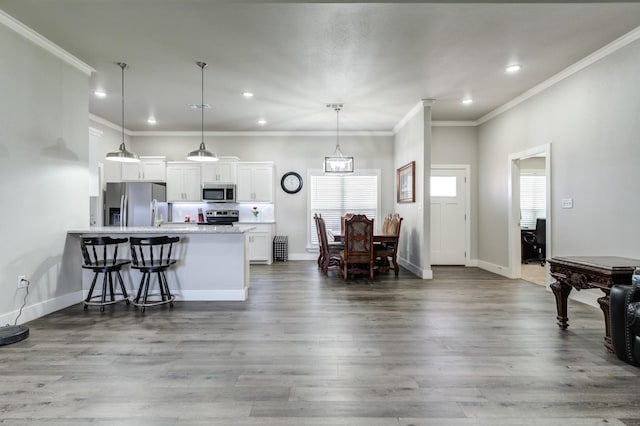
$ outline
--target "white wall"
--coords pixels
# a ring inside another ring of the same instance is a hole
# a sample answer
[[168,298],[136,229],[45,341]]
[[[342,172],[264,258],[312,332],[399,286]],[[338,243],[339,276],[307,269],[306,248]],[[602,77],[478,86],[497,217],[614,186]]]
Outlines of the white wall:
[[[311,219],[307,213],[308,189],[308,177],[307,173],[309,169],[321,170],[324,156],[331,154],[335,148],[335,135],[328,136],[264,135],[257,134],[248,136],[205,136],[205,142],[208,149],[215,152],[219,156],[237,156],[242,161],[274,161],[276,171],[275,188],[275,217],[278,235],[287,235],[289,239],[289,259],[314,258],[318,256],[307,251],[307,232]],[[345,155],[354,155],[355,169],[381,169],[381,205],[382,213],[395,211],[395,170],[393,162],[393,136],[352,136],[340,134],[340,146]],[[187,153],[197,148],[201,140],[201,136],[132,136],[130,148],[139,155],[166,155],[168,161],[184,161]],[[288,171],[296,171],[303,177],[304,183],[303,189],[297,194],[288,194],[280,189],[281,176]]]
[[428,195],[429,185],[425,185],[425,163],[428,164],[426,170],[430,170],[430,158],[431,154],[430,145],[430,107],[421,106],[408,114],[408,120],[397,129],[394,139],[394,168],[397,169],[415,160],[415,203],[396,203],[395,209],[403,218],[399,242],[399,260],[401,264],[417,275],[429,279],[431,274],[430,263],[430,254],[429,211],[423,207],[430,204]]
[[[636,41],[610,55],[480,126],[478,130],[479,146],[479,258],[495,265],[508,266],[507,216],[508,212],[507,197],[508,155],[547,143],[551,143],[551,224],[552,252],[546,256],[567,255],[613,255],[640,259],[640,247],[635,236],[640,206],[640,180],[638,176],[638,161],[640,157],[640,96],[640,42]],[[573,198],[573,209],[561,209],[562,198]]]
[[474,126],[432,126],[431,163],[435,165],[440,164],[466,164],[470,165],[470,203],[471,201],[470,212],[471,217],[470,226],[470,240],[471,244],[469,257],[472,261],[477,260],[478,252],[478,200],[477,196],[478,184],[477,128]]
[[0,246],[0,324],[14,323],[26,291],[17,289],[17,275],[24,274],[31,283],[26,308],[17,323],[24,322],[78,301],[77,292],[82,288],[73,273],[65,269],[62,259],[68,229],[86,227],[89,221],[88,124],[88,77],[6,27],[0,24],[0,55],[2,62],[0,70],[0,198],[3,204],[0,214],[2,229],[2,242]]

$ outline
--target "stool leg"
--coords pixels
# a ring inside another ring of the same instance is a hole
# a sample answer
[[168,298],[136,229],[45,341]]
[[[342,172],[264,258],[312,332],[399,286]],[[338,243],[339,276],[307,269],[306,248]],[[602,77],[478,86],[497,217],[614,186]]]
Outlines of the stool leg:
[[143,302],[143,308],[142,310],[143,314],[146,310],[146,307],[149,289],[151,273],[149,272],[150,273],[146,273],[146,280],[144,293]]
[[112,271],[108,272],[109,277],[108,278],[109,286],[110,298],[111,302],[115,301],[114,289],[113,284],[113,282]]
[[[167,280],[164,271],[161,271],[162,278],[161,283],[161,288],[163,288],[163,292],[166,297],[167,298],[162,300],[171,300],[172,296],[172,295],[169,289]],[[173,301],[169,302],[170,307],[173,307]]]
[[139,303],[141,295],[143,290],[146,274],[147,273],[143,272],[142,275],[139,286],[137,294],[134,300],[137,303]]
[[122,292],[124,299],[125,297],[126,303],[128,306],[130,303],[129,296],[124,285],[123,280],[121,276],[120,271],[114,271],[116,272],[116,276]]
[[103,285],[102,289],[101,302],[102,304],[100,310],[102,312],[104,312],[105,308],[107,284],[108,277],[106,276],[109,275],[105,272],[103,272]]
[[[86,303],[89,303],[91,299],[97,279],[99,273],[95,271],[94,276],[87,298],[85,300]],[[88,305],[86,304],[85,303],[84,310],[88,310]]]

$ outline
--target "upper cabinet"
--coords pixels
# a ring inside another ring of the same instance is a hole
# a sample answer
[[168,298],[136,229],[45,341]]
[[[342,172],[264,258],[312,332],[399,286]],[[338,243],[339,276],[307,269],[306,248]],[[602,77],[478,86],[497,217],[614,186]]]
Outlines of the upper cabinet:
[[122,172],[122,181],[140,181],[163,182],[165,181],[165,170],[166,164],[165,157],[153,156],[155,157],[140,157],[140,162],[136,163],[122,163],[121,174]]
[[274,182],[274,164],[271,162],[239,162],[237,165],[237,194],[236,196],[237,202],[273,202]]
[[167,202],[181,202],[179,201],[199,202],[202,200],[201,187],[201,173],[200,164],[191,162],[169,162],[166,167],[167,197]]
[[236,184],[236,168],[237,162],[220,160],[212,163],[202,163],[201,178],[202,183],[223,183]]

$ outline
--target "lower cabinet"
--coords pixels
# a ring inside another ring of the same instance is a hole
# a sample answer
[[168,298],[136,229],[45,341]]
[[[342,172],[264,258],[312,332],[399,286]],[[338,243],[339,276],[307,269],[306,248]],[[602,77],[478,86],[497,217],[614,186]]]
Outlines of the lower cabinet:
[[272,243],[275,230],[274,231],[275,224],[255,224],[255,229],[248,233],[248,245],[249,261],[252,263],[259,263],[272,264]]

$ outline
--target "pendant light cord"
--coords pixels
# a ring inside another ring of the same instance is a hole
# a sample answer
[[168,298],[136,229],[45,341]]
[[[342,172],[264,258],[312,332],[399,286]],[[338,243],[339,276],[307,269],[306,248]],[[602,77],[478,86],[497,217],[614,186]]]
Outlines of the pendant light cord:
[[206,66],[205,62],[201,67],[201,142],[204,143],[204,69]]
[[339,149],[339,116],[340,108],[338,107],[334,110],[336,110],[336,119],[337,137],[337,146]]
[[122,143],[124,146],[125,140],[125,124],[124,119],[125,115],[124,108],[125,110],[124,91],[125,91],[124,70],[127,66],[127,64],[122,62],[117,63],[121,68],[121,76],[122,86],[121,99],[122,121],[121,119],[122,127]]

